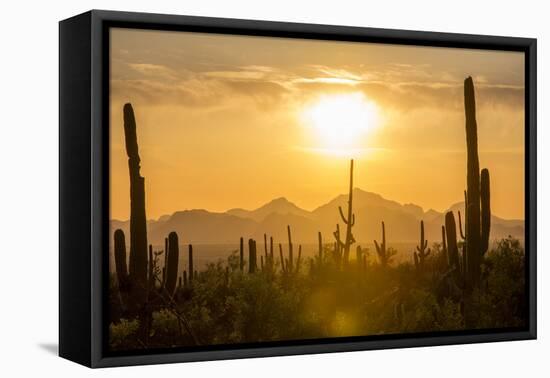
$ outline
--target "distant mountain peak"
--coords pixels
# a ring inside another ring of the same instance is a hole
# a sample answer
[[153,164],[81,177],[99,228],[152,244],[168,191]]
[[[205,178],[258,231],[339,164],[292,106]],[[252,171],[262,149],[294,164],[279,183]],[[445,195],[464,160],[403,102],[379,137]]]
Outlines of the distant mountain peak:
[[291,202],[285,197],[278,197],[253,210],[247,210],[239,208],[232,209],[226,212],[229,214],[258,221],[261,221],[271,214],[276,213],[284,215],[289,214],[305,217],[309,216],[309,212],[300,208],[295,204]]

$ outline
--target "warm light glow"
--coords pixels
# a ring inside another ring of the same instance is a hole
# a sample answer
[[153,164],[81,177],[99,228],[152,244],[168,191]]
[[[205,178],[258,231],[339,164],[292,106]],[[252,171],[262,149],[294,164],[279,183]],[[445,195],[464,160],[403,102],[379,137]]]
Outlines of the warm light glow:
[[373,102],[368,100],[362,93],[357,92],[353,93],[322,96],[305,108],[302,114],[303,119],[306,124],[314,129],[316,134],[320,137],[321,148],[331,151],[345,151],[360,150],[364,144],[364,139],[367,134],[379,124],[379,114],[377,105]]

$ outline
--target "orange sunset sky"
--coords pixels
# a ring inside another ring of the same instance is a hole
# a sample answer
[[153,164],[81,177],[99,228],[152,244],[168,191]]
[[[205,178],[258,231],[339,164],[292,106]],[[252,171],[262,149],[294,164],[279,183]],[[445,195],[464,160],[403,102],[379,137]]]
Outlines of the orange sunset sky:
[[111,102],[110,113],[111,147],[111,218],[124,220],[129,218],[129,177],[124,142],[122,105],[131,101],[135,111],[141,160],[141,174],[145,177],[147,218],[154,218],[180,210],[202,208],[212,211],[224,211],[237,207],[251,209],[282,196],[309,211],[347,192],[349,157],[355,158],[355,186],[401,203],[411,203],[441,211],[462,200],[466,182],[466,150],[463,104],[463,79],[473,76],[476,90],[480,167],[488,167],[491,173],[491,205],[493,214],[506,218],[524,218],[524,58],[523,53],[324,41],[122,29],[111,29]]

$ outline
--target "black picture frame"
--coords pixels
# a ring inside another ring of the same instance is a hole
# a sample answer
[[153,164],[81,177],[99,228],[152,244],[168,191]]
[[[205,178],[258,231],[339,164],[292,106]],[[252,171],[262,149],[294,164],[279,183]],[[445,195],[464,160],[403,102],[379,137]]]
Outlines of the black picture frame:
[[[93,10],[60,22],[59,27],[59,186],[60,221],[59,229],[59,356],[90,367],[100,367],[287,355],[488,342],[535,339],[537,330],[536,301],[536,39],[396,30],[199,17]],[[272,37],[280,37],[463,48],[517,51],[525,53],[525,210],[526,287],[528,302],[528,325],[525,329],[488,330],[354,337],[225,346],[212,346],[182,350],[152,350],[127,354],[108,354],[106,346],[106,292],[108,285],[108,262],[104,251],[108,249],[109,179],[108,148],[109,143],[108,122],[109,97],[108,84],[108,31],[111,27],[215,33]]]

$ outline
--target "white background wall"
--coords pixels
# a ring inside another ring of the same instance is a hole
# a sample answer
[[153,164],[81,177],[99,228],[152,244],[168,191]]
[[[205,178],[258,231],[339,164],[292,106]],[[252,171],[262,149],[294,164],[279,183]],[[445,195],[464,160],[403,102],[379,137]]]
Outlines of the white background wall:
[[[549,376],[550,370],[550,332],[545,319],[549,312],[548,290],[550,270],[549,259],[545,256],[549,246],[545,233],[549,226],[544,214],[550,212],[549,199],[541,194],[550,190],[546,163],[550,163],[548,119],[548,101],[550,58],[550,26],[545,1],[418,0],[380,1],[218,0],[137,0],[125,1],[85,0],[69,2],[3,1],[0,40],[0,224],[0,377],[45,375],[74,377],[87,376],[186,376],[198,378],[238,376],[287,377],[302,375],[319,377],[360,376],[485,377]],[[539,270],[538,291],[539,341],[534,341],[347,353],[127,368],[92,371],[56,357],[58,306],[57,284],[58,262],[58,21],[91,8],[346,25],[420,30],[534,37],[538,38],[538,100],[539,170],[538,174],[539,210]]]

